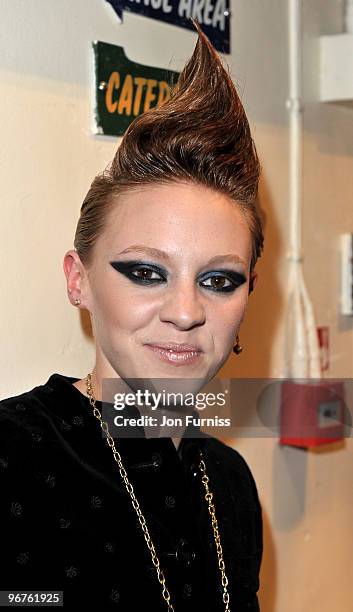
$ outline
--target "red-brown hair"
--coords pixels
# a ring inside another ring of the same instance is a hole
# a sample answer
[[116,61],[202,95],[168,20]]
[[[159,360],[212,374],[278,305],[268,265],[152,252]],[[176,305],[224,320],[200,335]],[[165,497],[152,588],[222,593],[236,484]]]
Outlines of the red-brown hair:
[[[218,54],[196,20],[191,19],[198,32],[198,39],[193,54],[184,67],[176,84],[171,86],[171,98],[158,108],[153,108],[135,118],[126,130],[113,159],[104,171],[95,177],[82,204],[74,241],[74,245],[84,266],[90,265],[96,240],[105,227],[105,222],[111,209],[118,204],[119,196],[130,191],[135,187],[182,182],[204,185],[225,195],[241,208],[247,220],[252,239],[251,273],[262,250],[264,241],[262,221],[257,205],[258,184],[261,168],[246,114],[228,70],[225,69]],[[253,290],[251,280],[249,290]]]

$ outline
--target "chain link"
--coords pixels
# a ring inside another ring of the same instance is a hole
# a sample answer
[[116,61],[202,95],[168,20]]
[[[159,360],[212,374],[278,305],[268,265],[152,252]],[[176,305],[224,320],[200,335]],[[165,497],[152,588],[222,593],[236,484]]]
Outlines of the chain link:
[[[99,420],[101,428],[107,435],[107,443],[111,447],[114,459],[118,465],[121,477],[130,496],[134,510],[136,511],[139,521],[147,546],[150,551],[153,564],[156,570],[157,576],[162,588],[162,595],[168,607],[168,612],[175,612],[174,608],[171,602],[171,598],[162,569],[143,514],[138,501],[135,495],[133,487],[128,478],[127,473],[123,465],[120,454],[116,448],[114,440],[109,431],[107,422],[102,420],[102,416],[99,410],[96,406],[96,401],[93,395],[91,372],[86,377],[87,392],[94,416]],[[229,612],[229,594],[227,590],[228,580],[225,571],[225,566],[223,558],[223,554],[215,511],[215,507],[212,501],[213,495],[208,486],[209,479],[206,472],[206,468],[201,449],[199,449],[200,457],[199,467],[202,474],[202,481],[206,490],[205,499],[208,503],[208,507],[214,534],[218,559],[218,564],[222,577],[221,581],[223,588],[223,601],[225,604],[225,612]]]
[[206,493],[204,497],[208,503],[208,508],[211,519],[218,559],[218,563],[222,578],[221,581],[223,588],[223,601],[225,604],[225,611],[230,612],[229,603],[229,594],[227,589],[228,581],[225,571],[225,564],[223,558],[223,554],[215,511],[215,507],[212,501],[213,497],[213,493],[209,489],[208,483],[210,478],[207,476],[205,463],[202,455],[202,451],[200,449],[200,460],[199,467],[203,475],[201,479],[206,491]]

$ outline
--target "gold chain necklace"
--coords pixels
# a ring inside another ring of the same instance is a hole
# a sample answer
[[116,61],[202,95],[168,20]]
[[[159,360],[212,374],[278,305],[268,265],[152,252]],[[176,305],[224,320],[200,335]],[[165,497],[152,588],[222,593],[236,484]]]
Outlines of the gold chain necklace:
[[[107,423],[103,421],[99,410],[96,406],[96,401],[93,395],[92,384],[92,376],[90,372],[86,378],[86,385],[88,397],[93,409],[94,416],[100,421],[100,425],[102,429],[107,435],[107,443],[112,449],[114,459],[118,464],[121,477],[130,496],[133,507],[137,514],[145,539],[147,546],[151,553],[152,561],[157,573],[158,579],[162,587],[162,595],[167,604],[169,612],[174,612],[174,608],[171,602],[170,594],[166,584],[164,573],[160,567],[160,563],[143,514],[141,510],[132,485],[128,479],[127,474],[122,462],[121,457],[115,446],[114,438],[110,434]],[[215,507],[212,501],[213,495],[208,486],[209,479],[206,472],[206,468],[201,449],[199,449],[200,457],[199,467],[202,474],[202,481],[204,485],[206,493],[204,497],[208,504],[208,508],[211,519],[217,551],[218,561],[218,565],[222,576],[221,581],[223,588],[223,601],[225,605],[225,611],[230,612],[229,603],[229,594],[227,589],[228,581],[225,571],[225,567],[215,511]]]

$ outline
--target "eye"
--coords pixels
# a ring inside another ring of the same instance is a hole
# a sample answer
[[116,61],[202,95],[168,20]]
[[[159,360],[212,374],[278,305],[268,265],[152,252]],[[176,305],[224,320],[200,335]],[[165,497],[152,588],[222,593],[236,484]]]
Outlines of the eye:
[[141,266],[130,271],[131,276],[141,281],[146,282],[164,282],[162,278],[161,279],[161,274],[150,268],[149,267]]
[[[167,271],[151,263],[148,264],[134,261],[125,262],[117,261],[109,262],[116,270],[124,275],[133,282],[142,285],[154,285],[166,283],[169,275]],[[219,293],[232,293],[237,287],[246,282],[246,277],[241,273],[231,270],[226,269],[217,271],[212,274],[204,275],[204,280],[199,282],[200,286],[208,290]],[[205,281],[210,281],[206,285]]]
[[[210,285],[203,284],[204,287],[209,287],[216,290],[229,290],[229,288],[233,288],[234,284],[225,277],[223,276],[213,276],[208,279],[209,281],[210,279],[211,283]],[[227,281],[228,285],[225,284]]]
[[162,270],[158,267],[151,264],[146,265],[135,261],[112,261],[110,263],[114,269],[121,273],[133,282],[142,285],[154,285],[166,282],[166,277],[162,274]]
[[245,275],[235,272],[229,271],[227,275],[221,274],[216,274],[209,276],[207,280],[212,282],[209,284],[199,283],[204,287],[211,289],[213,291],[221,293],[227,293],[235,291],[235,289],[246,281]]

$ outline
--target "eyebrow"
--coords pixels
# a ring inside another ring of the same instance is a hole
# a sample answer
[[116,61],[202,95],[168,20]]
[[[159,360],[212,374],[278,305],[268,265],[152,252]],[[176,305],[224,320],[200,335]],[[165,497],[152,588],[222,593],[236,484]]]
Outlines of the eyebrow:
[[[161,250],[154,248],[141,245],[133,245],[129,247],[117,254],[120,255],[125,254],[131,252],[131,251],[148,253],[152,257],[157,257],[170,263],[170,256],[165,252]],[[208,261],[206,265],[221,263],[225,261],[233,263],[242,263],[246,265],[242,258],[235,254],[226,254],[213,257]]]

